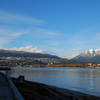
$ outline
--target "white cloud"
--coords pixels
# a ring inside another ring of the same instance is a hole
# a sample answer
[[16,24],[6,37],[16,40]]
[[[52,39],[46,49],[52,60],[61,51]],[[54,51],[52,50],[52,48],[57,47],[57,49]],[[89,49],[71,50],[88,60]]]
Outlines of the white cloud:
[[27,17],[23,15],[13,14],[15,13],[9,13],[4,11],[0,11],[0,23],[9,24],[34,24],[38,25],[39,24],[44,24],[45,22],[41,20],[30,17]]
[[[28,45],[31,44],[33,45],[35,44],[32,44],[32,40],[34,39],[35,40],[37,39],[41,41],[43,40],[44,46],[44,44],[48,45],[47,48],[49,48],[49,46],[57,46],[61,45],[57,42],[56,42],[55,38],[58,39],[56,38],[61,38],[63,34],[61,33],[50,29],[40,28],[40,26],[36,26],[41,24],[44,25],[45,23],[45,22],[41,20],[26,16],[25,16],[18,14],[11,13],[3,11],[0,11],[0,25],[4,24],[3,25],[1,29],[0,27],[0,48],[2,48],[6,47],[6,45],[11,46],[12,41],[13,42],[20,43],[15,41],[17,41],[19,41],[22,43],[20,44],[17,45],[21,45],[23,43],[21,42],[23,42]],[[25,46],[27,47],[13,48],[11,49],[21,50],[25,50],[30,52],[32,51],[36,52],[40,52],[40,53],[43,51],[36,49],[38,48],[34,48],[31,46]],[[25,40],[24,42],[24,39],[27,39],[27,41]],[[30,42],[31,42],[31,43],[27,43]],[[30,26],[29,24],[30,24],[31,24]],[[28,24],[29,26],[28,28]],[[14,25],[11,25],[12,24]]]
[[43,53],[43,51],[41,50],[36,49],[38,48],[33,48],[30,44],[30,46],[21,47],[17,48],[18,47],[12,48],[3,48],[6,50],[11,50],[22,51],[34,53]]
[[10,40],[6,38],[1,38],[0,36],[0,48],[1,48],[6,44],[10,42]]
[[74,54],[76,53],[73,54],[71,55],[67,58],[71,59],[79,55],[79,53]]
[[46,48],[43,52],[48,54],[57,55],[57,49],[51,48],[53,49],[48,48],[50,49]]
[[30,34],[34,37],[39,37],[37,38],[42,37],[46,38],[45,37],[47,38],[50,37],[56,37],[61,36],[61,33],[59,32],[54,31],[50,30],[37,27],[34,27],[34,28],[27,31],[27,33],[32,33]]
[[53,41],[50,45],[54,47],[58,47],[62,44],[59,42],[54,41],[54,43]]
[[17,30],[1,29],[0,30],[0,48],[7,44],[8,44],[14,40],[15,39],[19,37],[23,34],[25,33],[20,31],[19,33]]
[[100,33],[96,33],[98,34],[95,34],[95,40],[100,40]]
[[[27,43],[29,41],[31,41],[31,39],[38,39],[36,38],[40,39],[44,39],[45,41],[45,38],[47,42],[52,40],[49,40],[50,37],[50,39],[53,38],[57,37],[56,38],[61,36],[62,35],[58,32],[56,32],[49,30],[40,28],[36,27],[38,28],[35,27],[31,29],[22,30],[24,29],[19,30],[21,29],[16,29],[8,28],[10,29],[6,28],[2,28],[2,30],[0,27],[0,47],[6,46],[5,45],[10,43],[15,40],[16,40],[23,35],[27,38],[28,41],[26,41],[24,42]],[[53,41],[55,42],[51,43],[53,46],[58,46],[59,44],[60,43]]]
[[73,51],[79,51],[83,49],[84,48],[72,48]]

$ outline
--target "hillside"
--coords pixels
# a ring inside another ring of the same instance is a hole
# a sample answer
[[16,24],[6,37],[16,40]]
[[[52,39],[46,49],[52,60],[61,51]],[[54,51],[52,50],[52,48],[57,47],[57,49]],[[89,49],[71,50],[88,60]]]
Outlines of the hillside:
[[79,62],[89,62],[93,63],[91,62],[96,63],[100,63],[100,50],[98,49],[94,50],[89,50],[82,53],[81,53],[75,57],[71,59]]
[[4,63],[10,63],[10,65],[13,64],[17,64],[18,66],[18,64],[22,65],[26,65],[24,64],[28,65],[31,64],[29,65],[38,64],[62,64],[67,62],[69,60],[65,59],[64,59],[55,55],[53,55],[42,53],[33,53],[21,51],[17,51],[13,50],[14,51],[10,50],[5,50],[1,49],[0,52],[0,60],[1,58],[0,63],[4,65]]

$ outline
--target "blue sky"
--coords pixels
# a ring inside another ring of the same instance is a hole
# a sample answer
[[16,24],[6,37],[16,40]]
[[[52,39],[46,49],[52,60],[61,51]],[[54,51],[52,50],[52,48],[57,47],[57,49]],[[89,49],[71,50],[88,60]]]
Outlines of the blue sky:
[[17,48],[27,46],[31,46],[40,50],[45,51],[53,52],[58,55],[67,57],[71,57],[73,55],[84,51],[90,49],[100,49],[100,0],[0,0],[0,48],[12,48],[16,47]]

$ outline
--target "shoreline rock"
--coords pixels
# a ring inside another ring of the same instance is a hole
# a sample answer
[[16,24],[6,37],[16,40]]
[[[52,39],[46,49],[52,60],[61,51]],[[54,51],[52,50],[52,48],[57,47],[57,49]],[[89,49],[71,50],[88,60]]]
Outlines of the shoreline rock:
[[40,83],[27,81],[25,80],[24,82],[20,82],[18,79],[12,78],[12,80],[20,92],[24,98],[26,100],[100,100],[100,97],[93,96],[91,95],[85,94],[78,92],[66,89],[55,87],[47,85]]

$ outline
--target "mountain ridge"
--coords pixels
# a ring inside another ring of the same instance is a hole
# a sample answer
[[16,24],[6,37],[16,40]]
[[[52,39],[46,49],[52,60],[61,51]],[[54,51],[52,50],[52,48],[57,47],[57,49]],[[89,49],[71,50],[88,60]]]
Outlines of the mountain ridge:
[[69,59],[62,58],[58,56],[50,54],[42,53],[33,53],[35,52],[31,53],[33,52],[18,51],[12,50],[8,50],[0,49],[0,59],[6,58],[4,59],[8,58],[13,59],[18,59],[22,60],[23,59],[27,61],[29,59],[37,60],[47,64],[49,63],[52,64],[62,64],[67,62],[68,60]]
[[81,62],[87,62],[85,63],[89,62],[93,63],[91,62],[96,63],[100,63],[100,59],[99,61],[100,57],[100,49],[91,49],[89,50],[88,50],[79,54],[71,59],[72,60],[78,61]]

